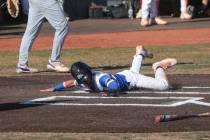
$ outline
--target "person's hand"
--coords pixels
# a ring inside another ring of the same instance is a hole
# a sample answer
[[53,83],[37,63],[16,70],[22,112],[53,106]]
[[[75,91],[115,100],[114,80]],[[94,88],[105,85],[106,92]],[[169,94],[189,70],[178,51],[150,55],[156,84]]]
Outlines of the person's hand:
[[20,4],[19,0],[7,0],[7,8],[9,15],[13,18],[17,18],[20,14]]
[[103,97],[107,97],[108,95],[108,94],[104,92],[100,92],[99,95],[99,96]]
[[118,97],[120,95],[117,93],[111,93],[105,92],[101,92],[100,91],[99,96],[104,97]]
[[39,91],[43,92],[53,92],[53,88],[50,88],[41,90]]

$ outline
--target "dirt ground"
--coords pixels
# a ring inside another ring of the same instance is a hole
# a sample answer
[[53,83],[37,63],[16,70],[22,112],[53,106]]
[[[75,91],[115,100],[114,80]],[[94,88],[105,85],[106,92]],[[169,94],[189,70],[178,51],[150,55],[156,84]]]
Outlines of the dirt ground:
[[[160,132],[180,132],[201,131],[210,130],[210,118],[193,118],[182,120],[157,124],[154,124],[154,116],[161,114],[177,114],[182,115],[186,114],[201,113],[209,111],[210,98],[209,97],[209,89],[204,89],[198,87],[209,87],[209,83],[210,75],[170,75],[169,79],[173,86],[170,90],[164,93],[158,93],[157,91],[137,90],[136,93],[131,93],[123,94],[118,97],[108,98],[101,98],[97,93],[84,93],[80,92],[76,93],[72,91],[64,91],[53,93],[42,93],[38,90],[52,86],[53,84],[71,78],[67,75],[57,75],[45,76],[38,75],[34,76],[2,77],[0,77],[0,124],[0,131],[3,132],[80,132],[88,132],[92,133],[96,132],[107,133],[105,132],[127,133]],[[169,97],[174,97],[178,98],[183,97],[192,97],[190,98],[202,97],[203,99],[198,101],[208,103],[208,105],[200,105],[191,103],[187,103],[179,106],[149,106],[150,104],[163,105],[168,105],[177,101],[179,99],[172,99]],[[25,102],[33,99],[50,97],[52,96],[63,97],[56,101],[45,101],[37,102],[37,104],[27,103]],[[65,98],[70,96],[77,97],[98,97],[93,99],[73,98]],[[125,104],[145,104],[145,106],[130,106]],[[149,97],[154,99],[150,100],[144,99],[138,100],[139,97]],[[180,87],[197,87],[196,89],[184,89]],[[156,100],[161,97],[166,97],[167,99]],[[82,106],[73,103],[86,104]],[[122,106],[115,106],[118,102]],[[106,104],[111,104],[110,106],[106,106]],[[129,99],[129,97],[133,97],[133,99]],[[98,102],[100,105],[96,106]],[[189,81],[193,81],[190,84]],[[179,94],[180,91],[183,94]]]

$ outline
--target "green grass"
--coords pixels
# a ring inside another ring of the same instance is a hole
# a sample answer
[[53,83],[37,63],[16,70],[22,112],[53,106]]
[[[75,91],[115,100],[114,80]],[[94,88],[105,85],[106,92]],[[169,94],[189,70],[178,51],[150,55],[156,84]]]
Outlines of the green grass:
[[[151,66],[154,62],[162,59],[168,57],[172,57],[177,58],[179,64],[172,69],[169,70],[169,73],[184,73],[197,74],[210,73],[210,44],[202,44],[198,45],[193,45],[171,46],[166,47],[164,46],[146,46],[146,48],[150,49],[155,55],[153,59],[145,59],[144,64],[148,64],[142,68],[142,73],[149,74],[153,73]],[[119,66],[126,68],[130,65],[133,58],[133,54],[135,53],[135,46],[131,47],[115,48],[99,48],[77,49],[63,49],[61,58],[64,63],[70,66],[73,62],[78,61],[83,61],[87,63],[91,66],[98,68],[101,68],[110,66],[114,67],[113,72],[119,71],[121,70],[116,68]],[[0,63],[1,61],[0,74],[1,76],[10,75],[16,75],[15,70],[16,65],[18,58],[18,52],[0,52]],[[30,66],[38,68],[41,70],[46,70],[46,65],[48,60],[50,56],[51,50],[41,50],[37,51],[33,50],[29,56],[29,62]]]

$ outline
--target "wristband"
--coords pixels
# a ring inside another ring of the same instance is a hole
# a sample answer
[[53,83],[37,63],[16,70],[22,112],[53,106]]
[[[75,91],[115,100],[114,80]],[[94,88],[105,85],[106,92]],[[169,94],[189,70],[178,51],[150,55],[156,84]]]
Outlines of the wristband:
[[65,89],[64,83],[58,83],[60,84],[56,84],[53,88],[53,91],[60,91],[64,89]]

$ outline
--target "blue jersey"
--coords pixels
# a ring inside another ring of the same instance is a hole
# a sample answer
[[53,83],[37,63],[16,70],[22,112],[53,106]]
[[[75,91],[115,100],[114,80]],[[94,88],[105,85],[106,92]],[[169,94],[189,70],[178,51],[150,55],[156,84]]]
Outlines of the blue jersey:
[[[129,83],[126,79],[125,75],[119,74],[120,73],[116,74],[110,74],[99,71],[94,71],[93,74],[93,86],[91,90],[98,92],[107,91],[111,92],[124,91],[128,90],[129,84]],[[79,86],[78,83],[77,85]]]

